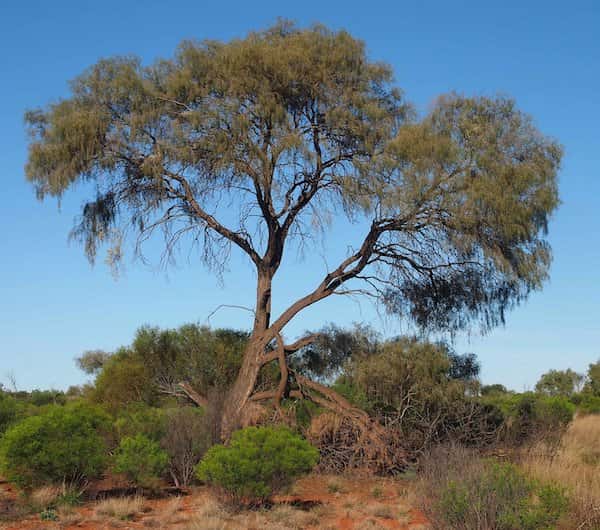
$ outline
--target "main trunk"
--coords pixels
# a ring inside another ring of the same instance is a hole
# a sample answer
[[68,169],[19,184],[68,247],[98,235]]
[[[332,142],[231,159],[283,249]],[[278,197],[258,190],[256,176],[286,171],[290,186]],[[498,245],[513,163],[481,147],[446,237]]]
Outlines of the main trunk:
[[248,401],[255,387],[259,372],[263,363],[261,359],[270,340],[267,330],[270,325],[272,270],[260,269],[258,275],[256,309],[253,330],[244,353],[240,370],[234,383],[226,396],[226,400],[222,407],[221,434],[222,439],[228,439],[233,431],[246,423],[246,416],[250,413]]

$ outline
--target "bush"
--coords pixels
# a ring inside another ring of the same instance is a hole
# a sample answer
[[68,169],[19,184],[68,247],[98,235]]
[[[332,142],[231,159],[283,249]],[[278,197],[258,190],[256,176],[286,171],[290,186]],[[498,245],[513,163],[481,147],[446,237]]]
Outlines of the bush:
[[539,483],[529,478],[516,465],[478,458],[476,454],[457,447],[438,449],[423,460],[423,477],[420,485],[427,502],[424,508],[430,520],[444,529],[519,530],[538,530],[555,528],[558,521],[568,511],[569,503],[563,487],[553,483]]
[[576,407],[568,398],[561,396],[549,397],[529,392],[519,394],[489,395],[481,400],[487,404],[498,408],[504,416],[505,422],[503,429],[503,441],[513,444],[519,444],[532,439],[546,439],[550,441],[558,441],[566,428],[573,418]]
[[585,393],[581,395],[581,399],[578,404],[578,411],[583,414],[600,414],[600,396],[596,396],[589,394]]
[[166,432],[161,441],[161,445],[169,455],[169,472],[176,486],[187,486],[194,476],[195,468],[212,443],[210,419],[201,409],[189,407],[180,407],[167,412]]
[[15,399],[10,396],[6,395],[0,391],[0,437],[12,423],[16,420],[18,411],[17,403]]
[[154,487],[161,474],[164,472],[168,462],[168,455],[160,448],[159,444],[142,434],[139,434],[134,437],[126,437],[122,439],[115,455],[115,463],[114,470],[119,473],[124,473],[131,482],[137,486],[142,487]]
[[261,504],[274,493],[288,485],[299,476],[310,471],[318,461],[318,451],[305,440],[283,427],[249,427],[234,433],[229,446],[218,445],[211,448],[197,467],[198,478],[217,487],[226,498],[235,504]]
[[9,428],[0,442],[0,469],[7,479],[25,488],[51,483],[74,482],[98,475],[105,467],[105,443],[98,431],[108,426],[108,418],[99,408],[78,404],[73,406],[51,406],[38,416],[31,416]]
[[138,434],[142,434],[151,440],[158,441],[165,435],[165,412],[163,409],[151,407],[142,403],[133,403],[119,411],[119,415],[114,423],[114,431],[118,441],[126,437],[133,437]]

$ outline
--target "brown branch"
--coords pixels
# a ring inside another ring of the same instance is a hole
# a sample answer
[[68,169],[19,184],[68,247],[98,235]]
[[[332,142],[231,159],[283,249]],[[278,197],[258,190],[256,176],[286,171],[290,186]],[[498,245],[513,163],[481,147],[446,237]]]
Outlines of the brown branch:
[[189,204],[192,211],[196,216],[205,222],[208,227],[246,252],[253,262],[257,265],[261,262],[260,256],[248,239],[221,224],[217,219],[204,210],[199,204],[194,196],[192,189],[187,179],[176,173],[168,171],[164,167],[164,171],[167,176],[180,184],[183,190],[183,194],[182,198]]
[[196,391],[192,387],[188,382],[183,381],[179,382],[177,386],[181,388],[184,393],[188,398],[199,406],[206,408],[208,407],[208,399],[201,395]]

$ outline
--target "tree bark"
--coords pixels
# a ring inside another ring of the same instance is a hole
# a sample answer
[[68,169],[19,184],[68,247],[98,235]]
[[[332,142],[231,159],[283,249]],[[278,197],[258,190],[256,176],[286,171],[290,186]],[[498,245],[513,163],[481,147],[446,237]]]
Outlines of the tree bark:
[[267,331],[270,323],[271,313],[271,293],[273,269],[260,266],[258,270],[257,295],[254,325],[249,341],[244,353],[240,370],[234,383],[228,393],[222,410],[223,414],[221,421],[221,438],[227,440],[235,429],[245,423],[244,416],[249,400],[254,390],[260,369],[264,364],[265,349],[271,340]]

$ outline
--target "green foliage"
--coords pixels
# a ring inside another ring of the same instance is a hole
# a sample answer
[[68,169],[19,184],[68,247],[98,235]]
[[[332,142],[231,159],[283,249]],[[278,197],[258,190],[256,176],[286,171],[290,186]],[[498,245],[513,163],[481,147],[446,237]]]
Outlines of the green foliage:
[[12,423],[16,420],[18,412],[18,405],[16,400],[12,397],[6,394],[0,390],[0,438],[2,435],[9,426]]
[[124,473],[131,482],[137,486],[144,487],[153,487],[164,471],[168,463],[168,456],[166,452],[161,449],[158,443],[148,438],[142,434],[138,434],[133,437],[126,437],[122,439],[116,452],[114,470],[119,473]]
[[558,396],[571,397],[579,390],[584,380],[584,376],[575,372],[570,369],[565,370],[551,370],[542,375],[535,387],[536,392],[542,393],[551,396]]
[[213,389],[224,390],[230,386],[237,375],[248,336],[246,332],[227,329],[212,330],[207,327],[189,323],[176,329],[163,329],[145,326],[138,329],[130,347],[121,349],[108,357],[102,352],[88,352],[78,360],[96,374],[95,386],[91,396],[93,400],[102,404],[114,413],[133,406],[141,409],[145,406],[156,407],[165,404],[165,394],[178,394],[178,382],[186,381],[201,394],[209,395]]
[[143,403],[135,402],[118,412],[118,416],[114,423],[114,432],[118,440],[127,437],[131,437],[137,434],[142,434],[151,440],[158,441],[164,436],[166,428],[165,410],[160,408],[150,407]]
[[158,401],[158,395],[151,379],[147,366],[128,349],[122,348],[112,356],[103,366],[96,378],[93,396],[94,401],[100,403],[113,413],[131,403],[143,403],[147,405],[155,405]]
[[475,455],[458,449],[453,449],[448,452],[439,452],[431,456],[437,460],[425,462],[425,492],[428,497],[427,509],[432,520],[442,527],[451,530],[457,529],[486,528],[501,530],[549,530],[555,528],[558,521],[568,511],[569,501],[564,488],[553,483],[539,483],[529,478],[514,464],[496,462],[492,460],[482,460]]
[[104,365],[110,358],[111,354],[102,350],[87,350],[80,357],[76,358],[76,364],[82,371],[88,374],[95,375],[100,372]]
[[490,394],[482,398],[483,402],[496,407],[503,413],[505,419],[503,433],[505,441],[513,443],[520,443],[535,436],[551,438],[557,440],[574,416],[576,407],[568,398],[561,396],[550,397],[530,392],[519,394]]
[[217,487],[235,503],[244,502],[254,504],[262,503],[273,494],[289,484],[299,476],[310,471],[318,460],[318,451],[307,442],[284,427],[248,427],[234,433],[229,446],[216,445],[211,448],[197,467],[198,478]]
[[187,381],[199,392],[206,395],[211,388],[225,389],[232,383],[238,372],[241,363],[242,355],[248,339],[248,333],[229,329],[213,329],[195,324],[187,324],[175,329],[162,330],[156,327],[143,327],[138,330],[131,347],[132,356],[145,366],[153,382],[160,382],[161,386],[169,388],[183,380]]
[[39,407],[52,404],[59,405],[64,405],[66,402],[66,397],[64,392],[56,390],[37,390],[37,389],[30,392],[28,400],[32,405]]
[[588,379],[586,384],[585,391],[593,396],[600,397],[600,359],[595,363],[590,363],[587,374]]
[[8,429],[0,442],[0,469],[7,479],[25,488],[49,483],[72,482],[97,476],[105,468],[105,444],[100,432],[108,428],[109,419],[100,409],[82,404],[76,404],[63,407],[51,406],[40,415],[28,417]]
[[370,340],[368,348],[352,352],[333,388],[354,404],[386,422],[393,424],[405,448],[420,451],[425,445],[452,439],[472,443],[484,444],[491,441],[495,430],[502,422],[502,415],[492,407],[480,403],[475,397],[478,391],[477,375],[480,367],[473,355],[460,356],[443,344],[437,344],[412,338],[399,338],[392,340],[374,343]]
[[40,519],[43,521],[58,521],[59,519],[58,515],[55,509],[51,508],[47,508],[49,509],[46,509],[40,513]]
[[503,394],[507,394],[510,393],[504,385],[500,384],[492,384],[488,385],[482,385],[480,389],[480,394],[483,396]]
[[[199,245],[204,263],[219,270],[229,257],[229,246],[235,244],[258,266],[265,252],[250,234],[269,233],[269,266],[280,265],[285,239],[299,237],[305,243],[310,220],[324,227],[327,217],[346,214],[351,222],[365,221],[371,227],[362,249],[368,254],[350,262],[340,283],[359,275],[366,263],[382,265],[373,281],[382,280],[387,308],[413,320],[419,326],[445,330],[465,328],[474,320],[486,328],[503,321],[505,312],[541,286],[548,273],[551,252],[545,237],[549,217],[558,205],[556,177],[562,154],[559,144],[541,134],[510,98],[464,97],[454,94],[438,97],[427,115],[419,117],[395,84],[392,67],[368,58],[365,44],[344,31],[333,31],[319,24],[304,30],[284,22],[240,39],[182,43],[172,58],[145,65],[136,57],[104,58],[73,80],[69,97],[25,115],[31,137],[26,174],[39,196],[60,196],[81,181],[89,182],[96,193],[87,198],[72,236],[83,243],[88,258],[94,261],[99,245],[109,245],[109,261],[116,263],[123,257],[124,238],[129,235],[145,242],[156,230],[164,232],[166,253],[171,254],[178,245]],[[221,202],[239,206],[225,227],[211,214]]]
[[600,395],[595,395],[583,393],[580,400],[577,405],[578,411],[584,414],[600,414]]

